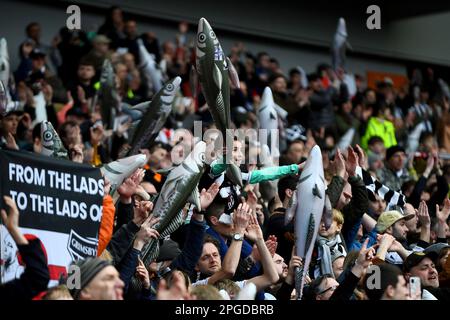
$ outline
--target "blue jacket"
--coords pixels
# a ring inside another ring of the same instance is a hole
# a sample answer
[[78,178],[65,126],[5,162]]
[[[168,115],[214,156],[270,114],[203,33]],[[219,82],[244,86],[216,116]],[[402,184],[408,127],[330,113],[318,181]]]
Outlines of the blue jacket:
[[203,242],[205,234],[206,226],[205,221],[201,222],[194,219],[191,219],[186,235],[185,244],[181,253],[173,261],[170,266],[170,269],[176,269],[181,270],[185,272],[190,275],[193,273],[196,265],[201,256],[203,249]]

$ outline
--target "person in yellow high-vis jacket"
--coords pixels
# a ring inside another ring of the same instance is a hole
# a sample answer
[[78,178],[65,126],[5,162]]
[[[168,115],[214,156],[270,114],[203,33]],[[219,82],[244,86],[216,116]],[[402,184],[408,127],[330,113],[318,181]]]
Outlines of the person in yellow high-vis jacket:
[[375,136],[379,136],[383,141],[386,148],[388,148],[392,146],[397,145],[397,142],[395,134],[395,128],[393,123],[381,117],[371,117],[368,122],[364,135],[361,139],[361,145],[366,151],[368,148],[368,142],[371,137]]

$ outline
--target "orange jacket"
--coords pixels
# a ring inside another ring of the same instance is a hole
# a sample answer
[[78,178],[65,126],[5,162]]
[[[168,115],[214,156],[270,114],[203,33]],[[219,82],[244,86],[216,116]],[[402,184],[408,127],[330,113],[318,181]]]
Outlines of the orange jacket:
[[115,215],[115,208],[112,197],[108,193],[103,199],[103,208],[102,215],[99,232],[98,249],[97,256],[100,256],[104,250],[107,246],[111,239],[113,234],[113,230]]

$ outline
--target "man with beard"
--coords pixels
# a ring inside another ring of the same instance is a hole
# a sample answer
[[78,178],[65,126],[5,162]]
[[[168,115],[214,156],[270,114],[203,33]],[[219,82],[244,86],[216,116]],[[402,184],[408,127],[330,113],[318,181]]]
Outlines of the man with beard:
[[386,254],[386,262],[394,264],[403,264],[403,261],[408,257],[411,252],[407,248],[407,238],[408,228],[406,225],[406,221],[414,218],[416,214],[412,214],[402,215],[399,211],[387,211],[382,213],[379,218],[376,224],[376,229],[378,233],[382,234],[386,233],[392,235],[395,239],[392,246],[389,249],[393,251]]
[[279,255],[275,253],[272,259],[273,259],[279,277],[279,281],[276,284],[272,285],[268,291],[278,299],[276,300],[290,300],[292,291],[293,291],[295,283],[295,267],[302,267],[302,260],[300,257],[293,255],[290,260],[289,266],[286,264],[284,259]]

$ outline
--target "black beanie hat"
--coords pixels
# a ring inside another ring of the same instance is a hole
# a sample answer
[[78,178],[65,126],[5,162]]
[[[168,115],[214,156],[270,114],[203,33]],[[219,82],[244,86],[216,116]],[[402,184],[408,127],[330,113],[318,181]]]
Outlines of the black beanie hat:
[[406,150],[398,145],[394,145],[396,146],[392,146],[386,150],[386,161],[387,161],[397,152],[406,152],[404,151]]
[[111,265],[110,261],[103,260],[99,258],[86,258],[88,259],[78,261],[74,264],[80,268],[80,288],[74,288],[69,290],[72,296],[75,300],[79,298],[80,293],[92,280],[97,274],[105,268]]

